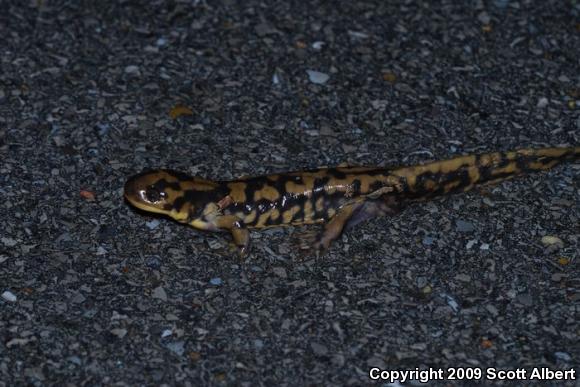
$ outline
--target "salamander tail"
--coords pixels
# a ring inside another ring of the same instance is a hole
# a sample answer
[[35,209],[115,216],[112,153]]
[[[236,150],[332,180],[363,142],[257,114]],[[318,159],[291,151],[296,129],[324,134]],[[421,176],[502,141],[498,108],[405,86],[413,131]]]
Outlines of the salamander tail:
[[513,151],[463,156],[447,160],[421,165],[398,168],[390,171],[390,175],[399,178],[403,184],[405,195],[416,199],[426,198],[456,192],[468,191],[476,185],[496,183],[519,175],[538,171],[547,170],[563,162],[576,161],[580,159],[580,147],[560,148],[522,149]]

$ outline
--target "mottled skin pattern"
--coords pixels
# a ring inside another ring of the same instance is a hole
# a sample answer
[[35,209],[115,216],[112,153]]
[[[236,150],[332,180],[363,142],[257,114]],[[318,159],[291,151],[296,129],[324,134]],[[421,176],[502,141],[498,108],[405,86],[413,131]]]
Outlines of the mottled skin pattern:
[[211,181],[168,170],[159,170],[144,172],[129,179],[125,185],[124,196],[133,206],[146,211],[167,215],[180,222],[189,224],[198,229],[214,231],[225,230],[230,232],[242,255],[247,254],[250,240],[248,229],[288,225],[324,223],[324,228],[318,236],[314,246],[317,251],[327,249],[333,240],[339,237],[343,230],[369,218],[398,212],[404,203],[424,200],[437,196],[457,192],[464,192],[479,184],[494,183],[525,173],[549,169],[562,162],[578,160],[580,156],[580,147],[563,148],[525,149],[515,151],[463,156],[447,160],[420,165],[392,168],[364,167],[348,167],[326,168],[246,178],[230,181]]

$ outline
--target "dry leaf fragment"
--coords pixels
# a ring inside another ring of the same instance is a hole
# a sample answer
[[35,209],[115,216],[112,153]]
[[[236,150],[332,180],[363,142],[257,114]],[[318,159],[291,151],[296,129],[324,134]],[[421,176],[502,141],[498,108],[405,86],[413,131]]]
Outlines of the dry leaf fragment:
[[382,74],[383,80],[384,80],[390,83],[395,83],[395,82],[397,79],[396,75],[394,73],[390,72],[386,72]]
[[95,195],[93,192],[86,190],[81,190],[80,192],[80,196],[86,200],[89,201],[94,201],[95,199]]
[[176,119],[181,116],[191,116],[193,115],[193,111],[189,108],[185,106],[181,105],[176,105],[171,109],[169,114],[172,119]]
[[568,258],[563,256],[558,258],[558,262],[561,266],[565,266],[569,264],[571,260]]

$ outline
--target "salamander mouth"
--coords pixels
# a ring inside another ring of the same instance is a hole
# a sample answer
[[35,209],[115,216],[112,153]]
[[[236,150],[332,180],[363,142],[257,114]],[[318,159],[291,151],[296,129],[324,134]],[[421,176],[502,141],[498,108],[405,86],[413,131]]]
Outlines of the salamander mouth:
[[140,178],[142,176],[137,175],[127,181],[124,186],[124,196],[127,201],[134,206],[138,208],[146,210],[150,210],[151,206],[147,205],[144,196],[145,191],[143,187],[143,183]]
[[146,196],[144,198],[145,188],[148,184],[148,182],[152,180],[151,177],[153,171],[149,170],[145,170],[138,174],[133,176],[125,183],[124,188],[124,197],[128,200],[133,204],[136,202],[145,202]]
[[170,203],[164,202],[165,194],[164,192],[157,192],[157,196],[155,200],[153,200],[153,192],[147,190],[146,188],[149,180],[146,175],[150,174],[150,172],[144,172],[131,178],[125,183],[124,188],[123,197],[134,207],[149,212],[167,215],[172,209],[172,204]]

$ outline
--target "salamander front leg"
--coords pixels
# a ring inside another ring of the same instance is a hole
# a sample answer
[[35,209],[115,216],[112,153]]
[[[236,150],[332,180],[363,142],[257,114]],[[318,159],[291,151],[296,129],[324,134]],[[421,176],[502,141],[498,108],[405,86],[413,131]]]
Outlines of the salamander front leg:
[[242,257],[246,257],[249,251],[250,241],[250,235],[248,230],[241,220],[237,217],[228,215],[229,216],[220,216],[215,220],[215,224],[216,228],[229,231],[231,233],[234,245]]
[[238,249],[241,256],[244,257],[248,255],[250,244],[250,234],[248,229],[239,222],[235,222],[232,226],[230,230],[233,238],[234,243]]

